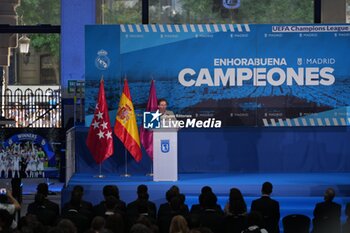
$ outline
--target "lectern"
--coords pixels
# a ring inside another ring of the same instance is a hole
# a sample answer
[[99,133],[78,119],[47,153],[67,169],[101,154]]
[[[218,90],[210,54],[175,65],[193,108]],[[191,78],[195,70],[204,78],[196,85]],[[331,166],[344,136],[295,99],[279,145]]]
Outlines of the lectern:
[[153,181],[177,181],[178,177],[178,153],[177,140],[178,128],[170,128],[164,129],[154,129],[153,132]]

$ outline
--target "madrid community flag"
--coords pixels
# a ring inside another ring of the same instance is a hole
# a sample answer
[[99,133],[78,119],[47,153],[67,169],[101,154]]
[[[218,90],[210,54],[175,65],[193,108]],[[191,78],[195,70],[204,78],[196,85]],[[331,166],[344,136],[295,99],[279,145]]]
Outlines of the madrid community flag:
[[121,96],[118,109],[115,123],[114,130],[115,135],[119,138],[129,152],[138,163],[142,157],[139,134],[136,119],[135,113],[130,93],[127,80],[125,78],[123,92]]
[[97,164],[101,164],[105,160],[110,157],[113,153],[113,142],[112,131],[109,117],[108,112],[108,108],[105,96],[104,83],[103,79],[101,79],[100,84],[98,96],[98,101],[95,108],[94,116],[91,123],[89,130],[87,139],[86,144],[89,150]]
[[[153,131],[146,129],[145,129],[142,124],[140,131],[141,142],[147,153],[152,160],[153,158]],[[156,93],[156,89],[154,84],[154,80],[152,80],[151,83],[148,101],[147,103],[146,112],[153,112],[157,111],[158,107],[158,103]]]

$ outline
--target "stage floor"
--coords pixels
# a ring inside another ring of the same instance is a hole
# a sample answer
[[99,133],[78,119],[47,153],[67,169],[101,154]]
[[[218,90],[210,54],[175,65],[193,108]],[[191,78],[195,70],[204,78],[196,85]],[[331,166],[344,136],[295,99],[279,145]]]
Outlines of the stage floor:
[[103,199],[102,190],[104,185],[110,184],[114,184],[119,187],[121,199],[128,203],[136,199],[136,187],[141,184],[145,184],[149,187],[150,200],[154,201],[158,206],[165,201],[165,192],[173,185],[177,185],[186,196],[186,204],[191,205],[198,202],[198,196],[202,187],[207,185],[212,187],[213,190],[218,197],[219,203],[223,208],[227,201],[230,188],[235,187],[240,189],[244,196],[249,209],[252,200],[260,196],[261,184],[266,181],[270,181],[274,186],[272,197],[280,202],[281,212],[282,217],[288,214],[295,213],[305,214],[312,217],[312,212],[316,203],[323,201],[323,193],[326,188],[331,187],[335,189],[336,193],[336,197],[335,201],[341,204],[344,210],[346,203],[350,202],[350,173],[240,173],[192,174],[179,174],[179,180],[174,182],[154,182],[150,176],[136,176],[126,177],[108,174],[103,178],[98,178],[91,174],[75,173],[67,185],[62,192],[62,204],[69,200],[71,191],[74,185],[82,185],[85,189],[85,198],[95,204],[99,203]]
[[159,182],[153,181],[151,176],[135,176],[125,177],[121,175],[115,175],[109,174],[102,178],[98,178],[93,174],[75,173],[69,182],[67,187],[79,184],[88,186],[92,185],[100,187],[109,184],[115,184],[119,186],[121,193],[125,190],[143,183],[149,186],[150,193],[154,187],[157,191],[159,187],[168,188],[173,185],[179,186],[184,193],[198,193],[203,185],[207,185],[211,186],[217,195],[223,194],[224,195],[229,192],[230,187],[238,187],[245,195],[257,195],[260,191],[261,184],[266,181],[270,181],[274,186],[274,194],[281,196],[299,195],[314,196],[322,195],[325,188],[332,187],[339,192],[338,195],[350,195],[350,173],[243,173],[231,173],[201,174],[197,173],[187,174],[179,174],[179,181]]

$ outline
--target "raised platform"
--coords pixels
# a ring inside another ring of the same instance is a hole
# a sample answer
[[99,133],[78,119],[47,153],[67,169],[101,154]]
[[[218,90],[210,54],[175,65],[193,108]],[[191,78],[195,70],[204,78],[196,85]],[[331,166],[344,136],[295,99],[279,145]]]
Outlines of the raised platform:
[[149,188],[150,200],[154,201],[158,206],[165,201],[165,192],[173,185],[177,185],[186,196],[186,203],[190,206],[194,203],[198,203],[198,196],[202,187],[206,185],[211,186],[218,197],[219,204],[223,207],[227,201],[230,188],[235,187],[239,188],[242,192],[249,208],[252,200],[260,196],[261,184],[266,181],[272,182],[274,186],[272,197],[280,202],[281,212],[281,217],[291,213],[298,213],[305,214],[312,217],[312,212],[316,203],[323,200],[323,193],[326,188],[331,187],[336,190],[336,202],[340,203],[345,209],[345,204],[350,201],[350,183],[349,181],[350,173],[239,173],[191,174],[179,174],[179,180],[175,182],[154,182],[150,176],[137,176],[125,177],[118,175],[107,175],[103,178],[97,178],[92,174],[77,173],[73,175],[67,186],[62,190],[62,201],[63,203],[69,200],[71,191],[74,185],[82,185],[85,189],[85,198],[95,204],[99,203],[103,199],[102,190],[104,185],[110,184],[114,184],[119,187],[121,199],[128,203],[132,201],[136,198],[136,187],[141,184],[146,184]]

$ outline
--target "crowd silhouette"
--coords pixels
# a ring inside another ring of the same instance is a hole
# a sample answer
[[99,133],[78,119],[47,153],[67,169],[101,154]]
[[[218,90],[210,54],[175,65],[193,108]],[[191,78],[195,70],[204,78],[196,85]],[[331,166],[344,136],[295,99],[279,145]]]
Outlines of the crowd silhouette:
[[279,202],[271,198],[273,186],[269,181],[262,184],[260,199],[253,200],[249,211],[241,191],[237,188],[231,188],[229,192],[229,199],[223,209],[217,202],[217,197],[209,185],[202,187],[197,203],[189,207],[185,201],[186,197],[177,186],[172,186],[165,194],[166,202],[159,205],[159,209],[150,199],[147,186],[142,184],[137,187],[137,199],[127,204],[120,199],[118,186],[114,185],[105,185],[102,191],[104,198],[101,202],[95,205],[88,201],[84,200],[84,188],[78,185],[73,188],[70,200],[62,205],[61,212],[58,204],[48,200],[49,189],[46,183],[38,184],[34,202],[29,204],[26,215],[18,219],[14,218],[15,211],[21,209],[20,205],[12,195],[10,191],[0,194],[0,232],[33,233],[125,233],[246,233],[250,232],[271,233],[279,233],[281,228],[286,233],[346,233],[350,232],[350,204],[346,204],[345,213],[347,217],[345,222],[341,224],[341,205],[334,202],[335,192],[331,187],[325,190],[323,202],[315,203],[312,222],[309,217],[297,213],[286,216],[282,219],[283,226],[279,226],[281,216]]

